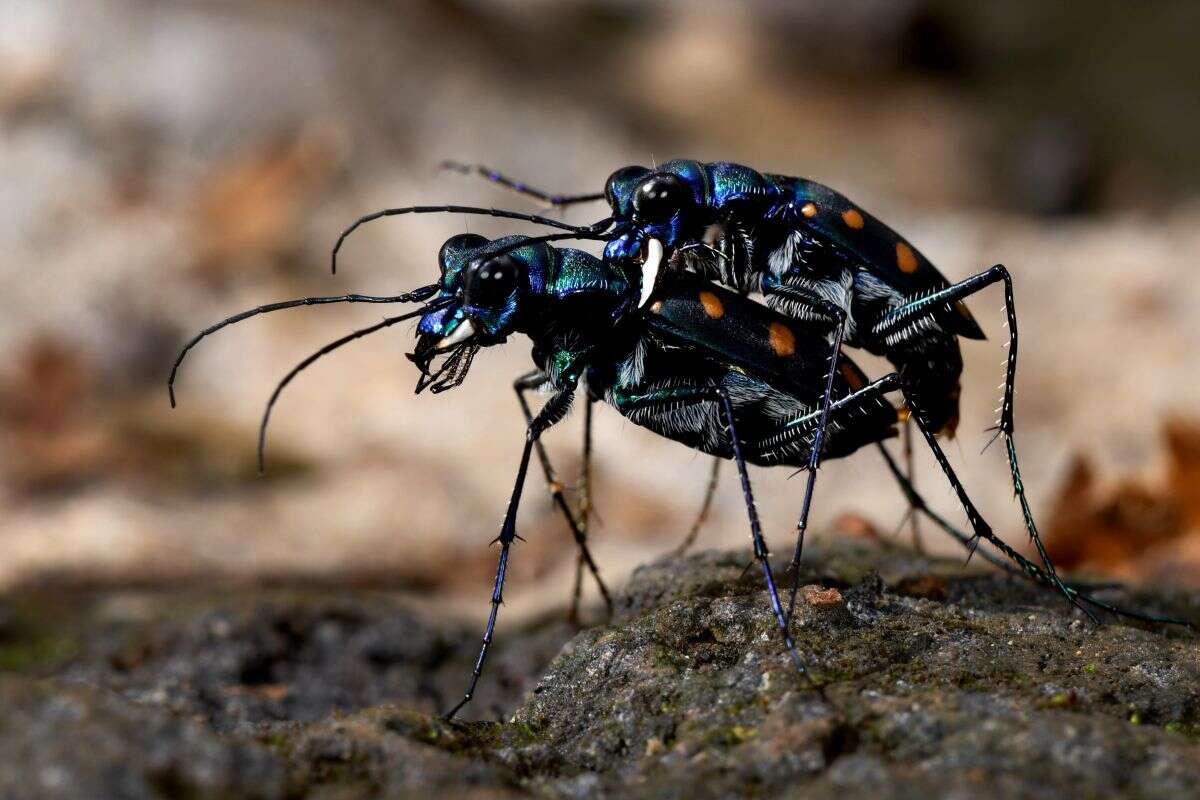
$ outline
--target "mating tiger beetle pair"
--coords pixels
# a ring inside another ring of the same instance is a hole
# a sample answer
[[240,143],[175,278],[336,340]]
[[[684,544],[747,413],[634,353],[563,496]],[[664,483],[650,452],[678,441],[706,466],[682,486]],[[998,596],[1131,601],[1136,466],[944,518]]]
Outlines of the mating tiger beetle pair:
[[[342,243],[358,226],[386,216],[445,212],[484,215],[540,224],[559,230],[537,237],[514,236],[492,240],[471,233],[454,236],[440,248],[440,280],[402,295],[306,298],[254,308],[208,328],[187,344],[174,365],[169,384],[188,350],[206,335],[249,316],[295,306],[342,302],[423,303],[418,309],[352,333],[320,349],[286,375],[270,398],[260,429],[260,457],[269,414],[283,387],[314,360],[350,341],[419,316],[412,361],[421,373],[415,390],[439,393],[462,384],[478,351],[520,332],[532,340],[534,369],[513,383],[527,427],[516,479],[499,535],[500,553],[485,633],[466,694],[447,716],[452,717],[472,698],[492,641],[525,479],[535,452],[551,493],[607,603],[612,603],[587,546],[584,521],[571,509],[540,436],[566,416],[580,387],[586,395],[585,474],[591,447],[591,404],[601,400],[641,427],[737,466],[755,553],[785,647],[802,675],[809,676],[790,634],[804,540],[819,463],[876,445],[913,508],[972,551],[984,540],[1001,554],[979,551],[990,561],[1060,592],[1093,621],[1095,608],[1149,622],[1179,621],[1117,608],[1060,579],[1044,549],[1025,495],[1012,436],[1017,333],[1011,276],[999,265],[952,285],[910,242],[833,190],[809,180],[762,173],[735,164],[671,161],[656,168],[624,167],[611,175],[602,193],[553,196],[483,167],[450,164],[557,207],[605,199],[612,213],[592,225],[576,226],[542,215],[468,206],[426,206],[386,209],[361,218],[344,232],[333,249],[333,269]],[[962,366],[958,338],[984,338],[963,299],[995,283],[1003,283],[1008,331],[1007,370],[995,436],[1003,437],[1014,489],[1040,564],[1029,560],[1003,542],[981,517],[940,447],[938,435],[955,433]],[[784,465],[808,471],[798,520],[787,604],[781,600],[754,501],[747,465]],[[882,443],[912,421],[966,511],[971,533],[961,532],[929,508]],[[857,347],[886,358],[896,371],[871,382],[844,349]],[[550,244],[565,239],[603,241],[603,258]],[[526,394],[548,388],[550,397],[535,415]]]

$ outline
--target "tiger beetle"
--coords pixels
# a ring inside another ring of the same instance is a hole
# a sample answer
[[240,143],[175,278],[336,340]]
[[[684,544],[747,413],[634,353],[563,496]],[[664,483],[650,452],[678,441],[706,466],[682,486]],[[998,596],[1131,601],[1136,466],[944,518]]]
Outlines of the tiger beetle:
[[[601,194],[556,195],[534,188],[483,166],[444,162],[442,167],[480,176],[556,207],[604,199],[610,205],[611,216],[575,230],[581,238],[605,238],[605,259],[639,285],[639,308],[653,302],[661,272],[691,271],[746,294],[760,292],[769,306],[797,320],[822,322],[829,333],[822,409],[829,408],[836,355],[844,344],[884,356],[899,373],[908,397],[917,399],[924,427],[952,437],[959,423],[960,377],[963,367],[958,338],[985,338],[963,299],[1002,281],[1008,333],[1005,382],[993,439],[1003,436],[1014,490],[1028,534],[1054,586],[1095,622],[1095,617],[1067,592],[1043,546],[1024,488],[1013,438],[1017,328],[1011,275],[1000,264],[953,285],[905,238],[834,190],[809,179],[762,173],[734,163],[673,160],[656,167],[628,166],[611,173]],[[812,449],[805,494],[797,524],[792,570],[797,577],[822,448]],[[911,444],[905,419],[905,451],[911,476]],[[790,606],[799,584],[793,581]]]
[[[532,340],[534,369],[513,382],[527,424],[515,482],[497,539],[500,549],[487,624],[466,693],[445,717],[452,718],[472,699],[492,642],[512,546],[517,537],[516,518],[533,452],[538,452],[553,495],[568,520],[573,517],[540,444],[542,434],[566,416],[581,385],[592,399],[603,400],[632,422],[696,450],[736,463],[748,517],[754,555],[762,570],[772,612],[787,651],[800,674],[817,689],[791,637],[788,613],[781,602],[755,505],[747,464],[809,468],[812,451],[820,446],[826,458],[839,458],[897,435],[898,410],[884,399],[890,392],[902,392],[923,437],[966,512],[974,535],[960,533],[928,508],[910,484],[904,483],[912,503],[962,541],[987,540],[1037,583],[1056,586],[1051,574],[1007,546],[982,520],[946,458],[918,403],[897,372],[872,381],[841,351],[832,372],[824,368],[828,341],[821,320],[797,320],[693,273],[677,272],[664,276],[646,308],[639,308],[639,289],[612,265],[578,250],[553,248],[544,238],[508,237],[492,241],[470,233],[450,238],[439,251],[440,281],[400,295],[305,298],[253,308],[206,329],[185,346],[174,367],[201,338],[249,316],[299,306],[339,302],[422,303],[416,311],[392,317],[327,344],[288,373],[271,396],[260,430],[260,449],[271,405],[296,374],[318,358],[360,337],[418,316],[416,344],[409,358],[420,371],[415,391],[443,392],[463,384],[479,349],[499,345],[518,332]],[[1174,621],[1122,610],[1067,585],[1072,600],[1147,621]],[[551,396],[534,415],[524,394],[545,387]],[[592,572],[596,567],[576,526],[572,530]],[[814,402],[824,386],[831,403]]]

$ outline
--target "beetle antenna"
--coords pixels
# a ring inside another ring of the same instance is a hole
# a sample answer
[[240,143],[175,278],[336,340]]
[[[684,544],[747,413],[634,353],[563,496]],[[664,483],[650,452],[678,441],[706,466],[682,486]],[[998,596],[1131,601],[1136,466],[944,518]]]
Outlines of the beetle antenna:
[[400,295],[392,296],[380,296],[353,294],[339,296],[311,297],[273,303],[247,310],[227,318],[205,329],[191,339],[182,349],[174,362],[167,382],[171,408],[176,406],[174,385],[178,370],[189,351],[204,338],[229,325],[260,314],[301,306],[337,303],[394,303],[421,302],[435,294],[438,288],[437,284],[430,284]]
[[481,164],[469,164],[452,160],[443,160],[439,166],[440,169],[453,171],[465,175],[475,174],[487,180],[509,189],[518,194],[531,197],[557,208],[580,203],[605,200],[605,192],[569,195],[553,194],[533,187],[521,181],[516,180]]
[[[597,225],[585,226],[572,225],[544,216],[491,208],[451,205],[442,206],[419,206],[385,209],[360,217],[341,233],[331,252],[331,272],[336,273],[338,252],[346,238],[363,224],[385,217],[409,214],[444,213],[457,213],[489,216],[535,223],[568,231],[584,233],[598,233]],[[611,222],[611,218],[602,221],[606,227]]]
[[607,234],[597,232],[575,233],[564,233],[549,234],[535,237],[526,237],[519,241],[511,243],[498,250],[488,253],[489,256],[498,256],[526,246],[541,243],[574,239],[599,241],[607,238]]
[[300,372],[325,355],[353,341],[390,326],[425,314],[449,304],[452,300],[448,299],[429,304],[419,309],[402,315],[386,318],[375,324],[355,331],[324,346],[307,357],[290,370],[276,386],[267,403],[260,423],[257,448],[258,470],[261,475],[264,471],[265,459],[265,442],[266,432],[273,408],[282,391]]

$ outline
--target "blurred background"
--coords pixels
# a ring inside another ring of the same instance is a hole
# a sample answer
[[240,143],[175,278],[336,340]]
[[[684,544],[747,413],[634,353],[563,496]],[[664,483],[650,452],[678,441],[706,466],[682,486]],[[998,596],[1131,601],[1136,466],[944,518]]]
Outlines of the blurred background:
[[[1061,562],[1130,579],[1200,584],[1200,293],[1195,276],[1200,257],[1200,48],[1200,5],[1189,2],[962,3],[934,0],[825,0],[725,3],[487,0],[390,3],[377,0],[0,0],[0,588],[37,583],[166,585],[192,581],[361,583],[413,590],[477,617],[484,613],[498,530],[524,429],[509,382],[530,364],[525,341],[482,352],[466,385],[451,394],[412,396],[411,331],[395,328],[341,350],[299,377],[276,406],[265,477],[255,476],[255,425],[272,386],[295,362],[329,340],[380,318],[380,309],[338,305],[259,317],[206,340],[181,371],[178,410],[169,410],[164,382],[173,355],[191,333],[242,308],[303,295],[398,292],[430,280],[441,240],[456,232],[505,233],[531,229],[448,214],[377,222],[349,241],[337,277],[328,275],[328,249],[347,222],[375,208],[442,201],[541,210],[487,183],[436,170],[443,158],[482,162],[554,192],[597,191],[613,168],[681,157],[732,161],[829,183],[906,234],[954,281],[1001,261],[1014,272],[1021,332],[1016,434],[1031,498]],[[709,463],[598,408],[595,553],[611,582],[678,543],[700,503]],[[996,289],[970,302],[991,340],[965,344],[964,421],[948,450],[996,531],[1026,547],[1000,447],[981,454],[1003,377],[1001,294]],[[876,454],[867,451],[821,471],[814,526],[825,535],[894,536],[905,508]],[[573,548],[538,479],[530,478],[507,599],[519,612],[565,604],[573,573]],[[772,546],[787,549],[804,484],[783,469],[755,473]],[[729,469],[700,547],[744,547],[748,542],[739,494]],[[577,480],[579,414],[547,437],[566,481]],[[918,484],[952,519],[962,518],[931,460],[918,453]],[[576,209],[567,218],[585,223],[604,215],[603,207]],[[952,544],[925,525],[928,546],[952,553]]]

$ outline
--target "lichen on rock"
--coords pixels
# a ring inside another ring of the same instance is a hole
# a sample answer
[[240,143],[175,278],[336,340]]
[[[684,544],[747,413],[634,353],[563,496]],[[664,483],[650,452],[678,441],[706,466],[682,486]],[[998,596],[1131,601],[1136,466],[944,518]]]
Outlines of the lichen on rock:
[[[474,653],[474,630],[427,619],[396,600],[378,595],[287,595],[182,599],[158,604],[159,613],[117,625],[102,603],[81,608],[76,621],[77,655],[46,678],[6,677],[7,707],[0,730],[0,782],[13,787],[30,752],[53,760],[65,784],[23,783],[29,797],[70,796],[98,759],[128,756],[125,776],[133,797],[165,797],[163,773],[196,796],[273,797],[477,796],[482,797],[839,797],[1139,797],[1190,796],[1200,791],[1200,647],[1191,631],[1113,621],[1095,628],[1054,595],[1008,577],[872,543],[832,542],[809,551],[793,631],[813,681],[805,681],[784,653],[749,553],[707,553],[661,560],[637,570],[622,593],[613,620],[575,633],[550,617],[523,630],[501,629],[472,721],[445,722],[432,713],[462,685]],[[1198,618],[1196,596],[1110,593],[1121,602]],[[80,751],[51,743],[102,737],[106,746]],[[154,731],[154,763],[132,756],[150,746],[146,731]],[[81,709],[77,714],[49,714],[54,701]]]

